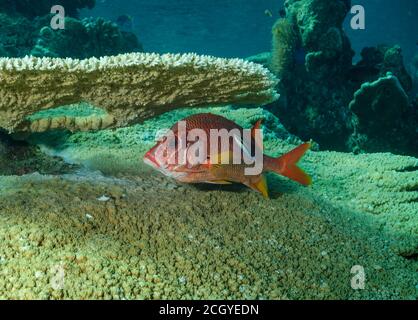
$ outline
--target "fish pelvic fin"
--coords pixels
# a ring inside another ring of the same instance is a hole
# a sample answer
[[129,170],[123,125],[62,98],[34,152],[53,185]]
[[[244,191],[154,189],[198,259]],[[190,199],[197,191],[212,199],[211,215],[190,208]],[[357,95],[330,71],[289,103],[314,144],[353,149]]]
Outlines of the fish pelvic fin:
[[301,184],[305,186],[308,186],[312,184],[312,178],[305,172],[301,168],[296,165],[311,147],[311,143],[308,142],[301,145],[294,149],[288,153],[276,159],[272,159],[270,166],[270,170],[288,178]]
[[251,182],[247,184],[250,188],[262,194],[264,198],[269,199],[269,192],[266,177],[263,175],[261,175],[259,180],[256,182]]

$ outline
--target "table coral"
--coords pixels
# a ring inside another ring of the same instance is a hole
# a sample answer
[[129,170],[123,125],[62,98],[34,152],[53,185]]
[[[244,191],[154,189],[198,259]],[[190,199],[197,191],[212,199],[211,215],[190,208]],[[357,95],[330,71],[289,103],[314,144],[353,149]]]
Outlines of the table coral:
[[[268,70],[259,65],[239,59],[225,59],[189,54],[185,55],[132,53],[123,55],[82,60],[70,59],[25,57],[21,59],[0,58],[0,126],[10,132],[17,131],[45,131],[51,128],[67,128],[71,130],[84,129],[100,129],[111,127],[125,126],[157,115],[174,108],[200,106],[213,104],[220,105],[231,103],[240,104],[266,104],[279,98],[274,88],[278,81]],[[27,118],[38,111],[84,101],[105,110],[107,115],[80,120],[75,117],[48,118],[30,122]]]

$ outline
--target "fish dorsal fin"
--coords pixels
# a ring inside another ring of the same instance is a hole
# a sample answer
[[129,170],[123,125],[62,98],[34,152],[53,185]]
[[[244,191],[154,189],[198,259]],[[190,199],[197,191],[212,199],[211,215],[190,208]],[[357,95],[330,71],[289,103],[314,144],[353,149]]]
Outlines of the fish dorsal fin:
[[258,130],[262,130],[262,128],[261,128],[264,121],[264,119],[259,119],[255,124],[251,130],[251,135],[253,140],[254,140],[256,147],[262,149],[263,147],[263,141],[257,141],[256,136],[257,129]]
[[247,185],[254,190],[260,192],[263,196],[264,198],[268,199],[269,197],[269,192],[266,178],[263,174],[258,181],[254,183],[252,182],[251,182]]
[[252,131],[259,129],[261,129],[262,123],[263,125],[264,119],[262,118],[258,120],[257,121],[254,125],[252,129]]

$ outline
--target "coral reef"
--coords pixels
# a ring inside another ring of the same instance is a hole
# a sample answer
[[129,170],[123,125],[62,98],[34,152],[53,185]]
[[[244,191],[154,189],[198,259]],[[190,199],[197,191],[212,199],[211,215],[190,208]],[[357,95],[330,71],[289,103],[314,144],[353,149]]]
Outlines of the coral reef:
[[[106,299],[204,299],[418,299],[416,264],[414,257],[418,250],[417,235],[417,159],[387,154],[357,155],[332,152],[309,152],[302,165],[315,177],[316,184],[309,190],[273,175],[269,177],[273,199],[266,201],[247,189],[236,186],[200,186],[180,185],[141,165],[139,159],[152,144],[155,132],[198,110],[182,108],[131,127],[95,132],[79,132],[62,139],[51,139],[49,153],[60,153],[87,168],[58,176],[33,174],[22,176],[0,177],[0,261],[1,267],[0,298],[41,299],[81,298]],[[265,148],[273,155],[286,152],[297,142],[281,127],[278,135],[274,129],[279,123],[276,117],[261,109],[236,109],[229,107],[212,109],[218,113],[223,114],[247,128],[259,118],[266,118]],[[350,285],[351,270],[354,265],[365,266],[366,290],[353,290]],[[107,171],[107,177],[92,169]]]
[[267,68],[269,68],[271,64],[270,63],[271,57],[271,53],[269,52],[265,52],[249,57],[247,57],[246,60],[247,60],[254,63],[260,64]]
[[[400,48],[387,46],[363,49],[360,63],[352,65],[353,52],[341,24],[350,7],[350,0],[289,0],[285,1],[286,15],[273,26],[273,51],[243,60],[193,55],[164,55],[137,53],[114,55],[120,52],[142,50],[136,38],[103,19],[77,19],[77,9],[94,6],[93,0],[55,1],[67,8],[66,30],[51,31],[47,13],[52,1],[0,1],[0,51],[0,55],[22,57],[29,54],[49,57],[0,58],[0,258],[0,299],[163,299],[418,299],[418,159],[386,153],[360,154],[318,151],[309,152],[301,164],[314,178],[313,188],[304,188],[273,174],[268,175],[272,200],[266,201],[257,194],[237,185],[182,185],[144,166],[140,160],[153,143],[157,132],[194,113],[209,112],[222,115],[249,129],[262,117],[265,152],[273,157],[285,153],[304,140],[313,138],[325,148],[378,152],[387,150],[398,153],[418,153],[418,100],[411,102],[412,80],[405,69]],[[366,285],[365,290],[353,290],[350,284],[352,266],[365,267]],[[281,118],[262,108],[241,108],[237,105],[269,104],[278,98],[277,87],[284,95],[270,106]],[[13,138],[24,137],[25,141],[13,142]]]
[[73,166],[65,163],[61,158],[47,156],[36,146],[32,146],[25,142],[12,140],[8,135],[0,131],[0,175],[16,175],[20,176],[26,174],[36,172],[44,174],[57,174],[68,173],[74,170],[78,166]]
[[411,70],[413,82],[413,95],[415,95],[418,102],[418,54],[414,56],[411,66]]
[[407,95],[397,77],[388,71],[388,75],[370,83],[365,82],[355,94],[353,101],[349,104],[350,109],[353,113],[352,122],[354,132],[349,141],[351,149],[355,151],[368,150],[371,152],[378,152],[382,150],[390,150],[395,153],[401,153],[405,150],[414,150],[418,154],[418,132],[416,132],[416,128],[418,121],[418,111],[411,107]]
[[30,20],[21,16],[10,16],[0,12],[0,56],[19,57],[24,56],[30,52],[35,44],[38,31],[42,26],[48,23],[47,17]]
[[[308,154],[304,164],[314,179],[313,188],[318,197],[328,199],[333,203],[362,213],[384,228],[387,233],[397,237],[392,247],[396,252],[405,256],[412,256],[418,253],[417,231],[418,221],[417,211],[418,187],[418,159],[412,157],[396,156],[388,154],[375,154],[359,155],[330,152],[315,152]],[[143,176],[142,169],[137,160],[154,145],[154,139],[160,129],[170,128],[176,121],[196,113],[207,112],[207,109],[179,109],[164,114],[155,119],[150,119],[141,124],[130,127],[96,132],[81,132],[60,137],[56,134],[46,133],[29,137],[31,144],[42,144],[51,155],[64,158],[67,162],[80,164],[93,171],[100,171],[107,175],[122,178],[129,176]],[[301,142],[298,138],[288,133],[275,116],[262,108],[248,109],[238,109],[231,107],[220,107],[211,109],[213,113],[222,115],[246,128],[250,128],[259,119],[264,119],[263,135],[266,153],[275,156],[285,153]],[[280,184],[281,179],[272,174],[269,180]],[[274,193],[276,188],[272,187],[270,191]]]
[[[27,55],[55,57],[68,57],[81,59],[93,56],[97,57],[132,52],[140,52],[144,50],[134,33],[127,31],[121,31],[117,25],[101,18],[93,19],[93,18],[78,20],[77,15],[78,9],[85,8],[93,8],[95,0],[80,0],[74,1],[70,0],[52,1],[48,0],[36,1],[28,1],[24,0],[12,1],[2,0],[0,4],[0,56],[15,57],[23,57]],[[66,11],[65,30],[52,30],[50,24],[52,16],[50,13],[52,5],[62,4]]]
[[411,91],[412,87],[412,78],[408,73],[404,65],[402,52],[400,47],[396,45],[392,47],[382,45],[377,47],[365,47],[361,53],[362,58],[353,68],[354,72],[360,69],[366,70],[368,72],[359,73],[359,76],[368,76],[373,78],[358,78],[359,81],[364,82],[377,79],[375,77],[384,77],[389,72],[398,78],[404,90],[407,92]]
[[343,149],[345,145],[340,143],[350,134],[346,124],[348,117],[342,106],[348,105],[353,93],[346,88],[346,76],[350,67],[353,54],[349,41],[342,29],[342,24],[349,9],[348,2],[339,0],[330,2],[321,0],[309,0],[297,1],[289,0],[285,2],[286,17],[278,21],[273,29],[273,46],[271,64],[271,68],[281,80],[279,87],[282,98],[274,107],[282,122],[288,130],[306,140],[313,138],[326,148]]
[[101,18],[87,18],[80,20],[72,18],[66,18],[65,22],[67,27],[63,30],[53,30],[49,27],[43,27],[39,33],[39,37],[35,46],[31,51],[31,55],[41,57],[68,57],[80,59],[95,57],[107,56],[130,52],[143,52],[142,47],[137,38],[131,33],[120,31],[117,25]]
[[331,152],[320,152],[316,154],[312,164],[312,171],[317,172],[315,190],[318,194],[331,202],[361,213],[366,216],[370,216],[374,224],[379,227],[380,232],[393,239],[389,245],[394,252],[412,261],[417,262],[416,258],[418,253],[418,200],[418,159],[413,157],[399,156],[387,153],[363,154],[359,155]]
[[[412,80],[405,67],[400,46],[382,46],[366,48],[362,51],[362,59],[356,65],[352,65],[353,52],[349,41],[342,28],[343,21],[350,8],[350,1],[337,0],[331,2],[324,0],[287,0],[285,4],[286,16],[280,19],[273,28],[273,42],[270,68],[281,80],[278,88],[282,98],[270,107],[289,131],[305,140],[313,138],[324,149],[361,152],[383,152],[388,151],[404,154],[418,155],[417,141],[418,109],[406,98],[412,89]],[[385,78],[389,71],[393,75],[390,79]]]
[[[164,55],[137,53],[83,60],[24,57],[26,58],[0,58],[0,127],[10,131],[45,131],[52,128],[85,129],[102,129],[108,127],[125,126],[155,116],[173,108],[200,106],[213,104],[224,105],[229,103],[242,104],[264,104],[274,101],[278,96],[274,88],[278,80],[266,69],[259,65],[238,59],[223,59],[192,54],[178,55]],[[107,114],[79,119],[73,116],[38,119],[33,122],[26,118],[37,112],[78,102],[88,102],[94,106],[104,109]]]
[[288,19],[279,19],[276,23],[273,28],[273,36],[271,64],[271,69],[283,79],[287,77],[286,72],[290,72],[291,69],[294,68],[295,60],[295,52],[296,52],[299,39],[294,26]]

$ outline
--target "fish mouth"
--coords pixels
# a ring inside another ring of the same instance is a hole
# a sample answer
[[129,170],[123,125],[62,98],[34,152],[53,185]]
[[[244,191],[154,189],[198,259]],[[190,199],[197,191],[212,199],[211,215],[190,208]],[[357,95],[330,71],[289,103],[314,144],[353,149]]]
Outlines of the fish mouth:
[[173,178],[179,180],[187,176],[187,173],[183,172],[178,172],[171,170],[166,166],[159,164],[154,155],[150,152],[145,155],[143,159],[144,163],[150,166],[164,175],[168,177]]
[[156,160],[155,156],[151,153],[147,153],[144,157],[143,159],[144,163],[156,169],[160,169],[160,165],[159,164]]

